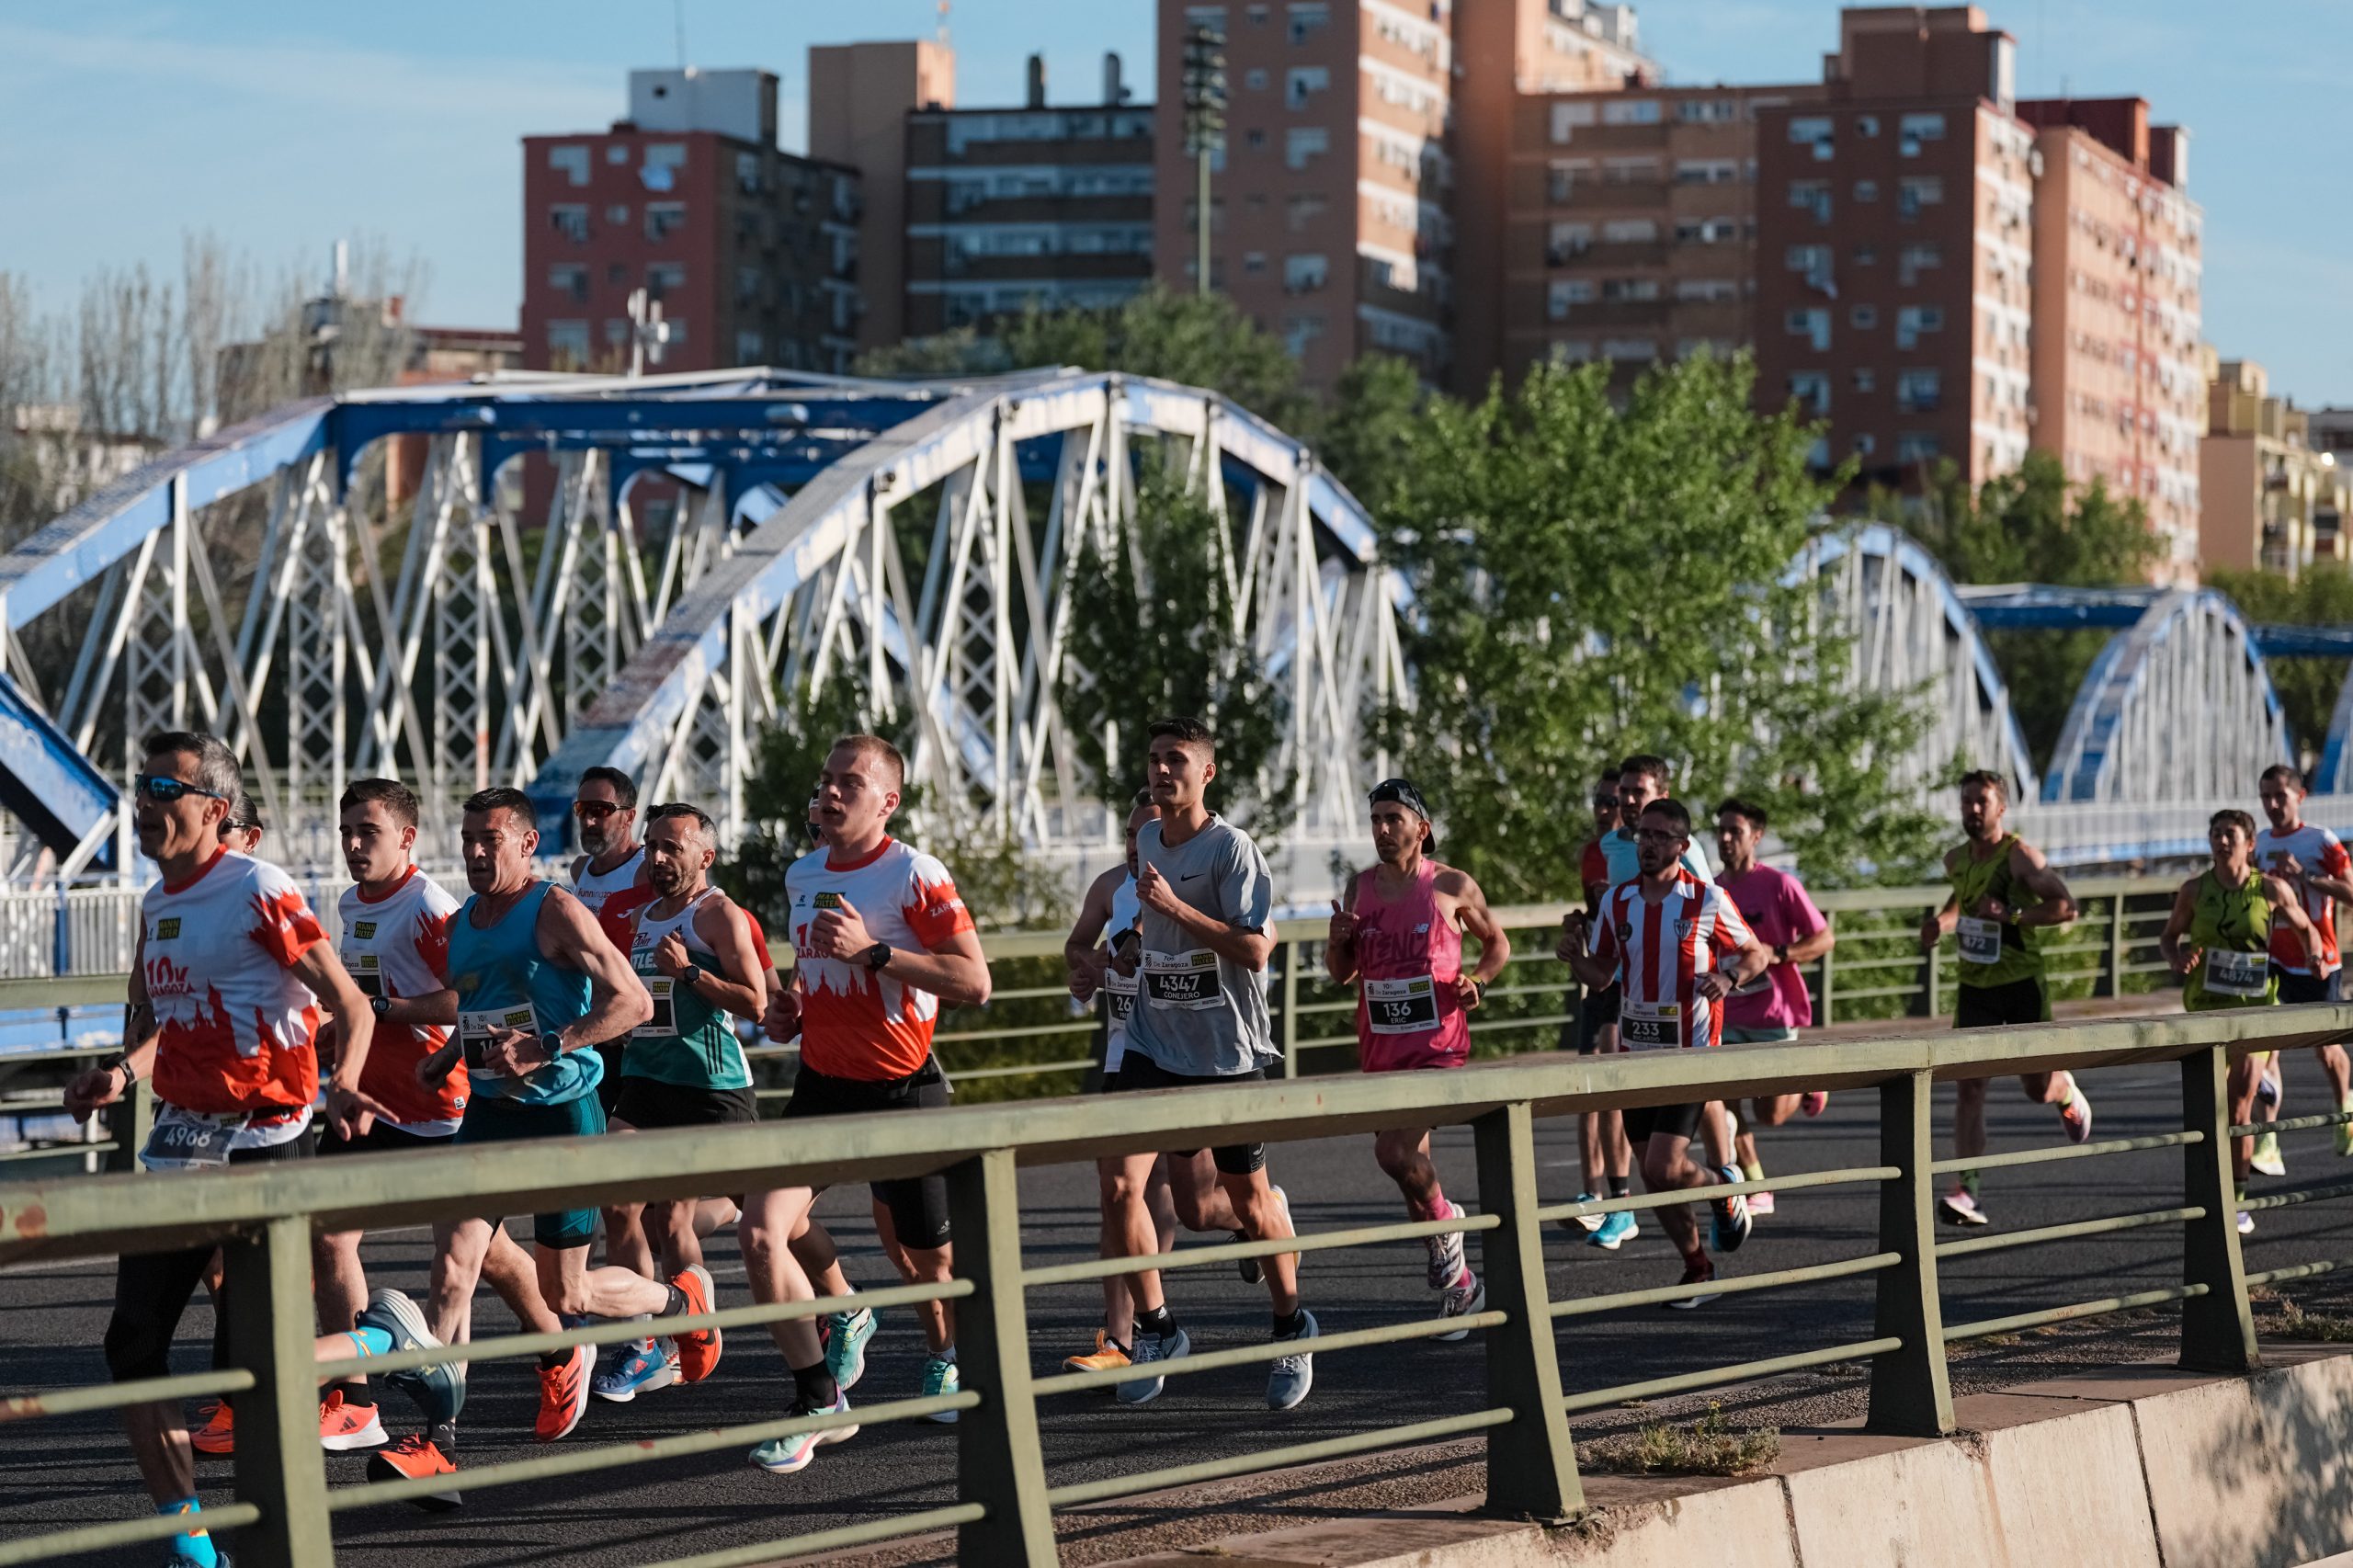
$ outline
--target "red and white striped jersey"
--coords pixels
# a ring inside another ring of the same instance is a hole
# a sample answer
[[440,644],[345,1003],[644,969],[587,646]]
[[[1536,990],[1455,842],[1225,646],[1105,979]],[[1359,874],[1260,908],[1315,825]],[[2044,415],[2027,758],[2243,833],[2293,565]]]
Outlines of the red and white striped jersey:
[[1695,981],[1756,940],[1733,902],[1717,886],[1686,875],[1655,904],[1643,899],[1639,881],[1619,884],[1604,897],[1595,956],[1616,964],[1621,987],[1620,1040],[1629,1051],[1716,1045],[1722,1030],[1721,1010],[1698,994]]

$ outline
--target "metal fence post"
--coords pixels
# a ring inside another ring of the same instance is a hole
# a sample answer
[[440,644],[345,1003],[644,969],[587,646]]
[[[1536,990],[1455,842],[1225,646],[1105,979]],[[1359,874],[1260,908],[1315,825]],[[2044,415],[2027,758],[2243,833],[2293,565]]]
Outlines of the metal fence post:
[[319,1437],[312,1280],[312,1238],[308,1216],[296,1215],[267,1221],[257,1236],[224,1245],[230,1350],[235,1364],[253,1372],[256,1387],[238,1396],[234,1495],[260,1508],[260,1519],[239,1532],[235,1558],[247,1568],[331,1568],[334,1560],[324,1471]]
[[2205,1218],[2187,1222],[2184,1233],[2184,1283],[2207,1285],[2206,1294],[2184,1301],[2180,1363],[2185,1369],[2235,1373],[2260,1366],[2235,1222],[2235,1185],[2232,1167],[2227,1047],[2217,1045],[2195,1051],[2182,1059],[2182,1127],[2206,1133],[2203,1142],[2184,1145],[2184,1205],[2203,1207]]
[[1901,1347],[1872,1358],[1867,1430],[1914,1437],[1939,1437],[1954,1431],[1935,1255],[1931,1074],[1924,1069],[1888,1080],[1881,1085],[1881,1164],[1896,1167],[1902,1174],[1881,1184],[1879,1250],[1900,1254],[1904,1262],[1878,1272],[1874,1336],[1901,1338]]
[[2110,901],[2109,942],[2103,990],[2096,990],[2096,994],[2115,997],[2122,994],[2124,959],[2124,932],[2125,895],[2119,892]]
[[1488,1404],[1511,1409],[1514,1420],[1487,1433],[1487,1508],[1514,1517],[1556,1519],[1579,1512],[1584,1505],[1560,1380],[1555,1331],[1550,1312],[1537,1186],[1531,1109],[1524,1101],[1487,1112],[1473,1121],[1481,1209],[1501,1220],[1481,1241],[1489,1304],[1507,1314],[1507,1322],[1486,1332],[1485,1355]]
[[960,1499],[984,1506],[985,1517],[960,1527],[958,1558],[963,1562],[1054,1568],[1057,1557],[1032,1391],[1014,1153],[998,1148],[964,1162],[947,1173],[957,1273],[972,1283],[972,1293],[955,1304],[961,1385],[982,1395],[982,1404],[962,1413],[958,1427]]
[[1934,1018],[1940,1016],[1940,991],[1939,948],[1931,948],[1924,957],[1926,1008],[1924,1016]]
[[1820,961],[1820,987],[1821,1022],[1823,1027],[1828,1027],[1834,1020],[1835,994],[1835,948],[1823,953]]
[[108,1128],[114,1145],[105,1155],[105,1169],[112,1173],[134,1172],[140,1168],[136,1160],[153,1129],[154,1102],[150,1079],[142,1079],[134,1084],[127,1096],[108,1111]]
[[1302,945],[1296,937],[1281,939],[1279,948],[1283,959],[1281,1023],[1283,1074],[1287,1079],[1299,1076],[1297,1009],[1299,990],[1297,971]]

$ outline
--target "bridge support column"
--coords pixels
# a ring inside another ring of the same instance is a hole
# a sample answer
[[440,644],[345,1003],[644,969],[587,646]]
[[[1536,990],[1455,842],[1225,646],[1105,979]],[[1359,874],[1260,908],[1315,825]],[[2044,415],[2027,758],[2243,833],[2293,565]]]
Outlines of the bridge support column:
[[256,1387],[240,1397],[234,1473],[234,1497],[259,1508],[261,1518],[238,1533],[235,1559],[246,1568],[332,1568],[334,1555],[318,1422],[319,1388],[312,1369],[315,1365],[310,1219],[305,1214],[267,1221],[257,1236],[225,1245],[226,1292],[230,1302],[230,1348],[235,1364],[254,1373]]
[[1901,1347],[1872,1358],[1867,1430],[1915,1437],[1944,1437],[1955,1428],[1946,1362],[1935,1248],[1932,1102],[1932,1077],[1924,1068],[1890,1080],[1881,1085],[1881,1163],[1901,1173],[1881,1183],[1880,1251],[1901,1255],[1901,1263],[1878,1272],[1874,1336],[1900,1338]]

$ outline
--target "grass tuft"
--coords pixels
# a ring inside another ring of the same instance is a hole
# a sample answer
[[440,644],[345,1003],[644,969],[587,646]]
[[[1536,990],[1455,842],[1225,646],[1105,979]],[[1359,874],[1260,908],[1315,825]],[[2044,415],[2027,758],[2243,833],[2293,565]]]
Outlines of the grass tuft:
[[1667,1423],[1648,1423],[1633,1434],[1608,1437],[1577,1447],[1579,1467],[1594,1471],[1640,1474],[1672,1473],[1739,1477],[1756,1473],[1779,1454],[1779,1433],[1775,1428],[1732,1430],[1719,1404],[1711,1404],[1707,1414],[1685,1427]]
[[2294,1341],[2326,1343],[2353,1343],[2353,1319],[2307,1312],[2290,1299],[2281,1296],[2277,1301],[2278,1313],[2267,1315],[2258,1326],[2261,1333],[2272,1337]]

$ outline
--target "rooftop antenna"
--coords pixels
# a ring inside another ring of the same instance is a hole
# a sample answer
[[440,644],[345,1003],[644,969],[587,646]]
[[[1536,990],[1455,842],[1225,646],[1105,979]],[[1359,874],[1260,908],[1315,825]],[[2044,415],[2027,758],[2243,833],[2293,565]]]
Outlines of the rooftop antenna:
[[937,0],[936,8],[938,23],[936,33],[937,41],[943,47],[947,47],[950,42],[949,24],[950,0]]
[[674,17],[676,46],[678,66],[683,71],[688,65],[685,13],[685,0],[674,0]]

